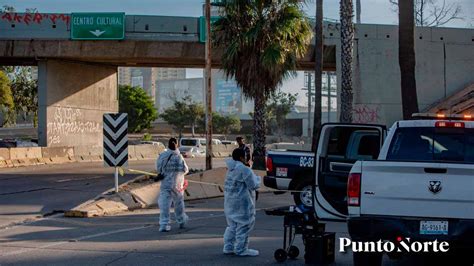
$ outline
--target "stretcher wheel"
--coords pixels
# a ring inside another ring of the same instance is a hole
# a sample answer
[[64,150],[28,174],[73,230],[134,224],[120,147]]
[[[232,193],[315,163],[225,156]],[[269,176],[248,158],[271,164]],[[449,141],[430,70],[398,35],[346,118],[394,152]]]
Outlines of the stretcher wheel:
[[295,246],[291,246],[289,249],[288,253],[288,257],[291,259],[294,259],[298,257],[300,253],[299,249]]
[[277,249],[274,254],[274,257],[277,262],[284,262],[287,258],[287,252],[283,249]]

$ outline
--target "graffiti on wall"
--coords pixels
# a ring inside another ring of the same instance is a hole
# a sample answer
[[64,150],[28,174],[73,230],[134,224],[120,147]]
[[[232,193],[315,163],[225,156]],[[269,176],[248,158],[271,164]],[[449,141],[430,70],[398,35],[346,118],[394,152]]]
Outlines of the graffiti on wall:
[[380,106],[376,105],[356,104],[353,109],[353,122],[356,123],[375,123],[379,122],[380,117],[379,116]]
[[45,20],[52,24],[56,24],[62,22],[67,25],[69,25],[70,19],[70,14],[55,14],[33,13],[17,13],[9,12],[7,13],[0,13],[0,18],[2,21],[6,21],[10,23],[15,24],[15,23],[28,25],[33,24],[42,24]]
[[101,125],[97,122],[85,120],[83,115],[80,109],[73,108],[57,107],[54,112],[52,119],[52,121],[47,123],[48,141],[48,145],[60,144],[66,138],[72,135],[76,134],[80,134],[93,133],[100,134],[102,131]]

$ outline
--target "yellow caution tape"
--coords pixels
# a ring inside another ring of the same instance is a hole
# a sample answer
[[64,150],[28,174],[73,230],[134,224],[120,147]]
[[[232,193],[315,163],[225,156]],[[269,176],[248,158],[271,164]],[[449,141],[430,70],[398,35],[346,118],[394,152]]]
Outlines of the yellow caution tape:
[[[120,167],[119,168],[119,172],[122,177],[124,175],[124,171],[126,170],[133,173],[138,173],[150,176],[156,176],[159,174],[150,172],[139,170],[133,169],[127,168],[129,169],[124,169]],[[187,179],[189,183],[194,183],[206,185],[215,186],[224,186],[221,184],[213,183],[198,181],[191,180]],[[268,188],[271,192],[283,192],[300,193],[305,191],[291,190],[282,190],[278,189]]]

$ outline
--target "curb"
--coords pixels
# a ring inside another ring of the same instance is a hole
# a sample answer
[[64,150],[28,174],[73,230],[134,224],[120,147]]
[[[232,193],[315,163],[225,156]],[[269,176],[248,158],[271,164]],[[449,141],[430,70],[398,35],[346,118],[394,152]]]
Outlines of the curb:
[[[78,217],[85,218],[109,215],[132,210],[154,207],[157,207],[157,201],[160,189],[160,182],[155,182],[145,175],[142,175],[119,186],[119,193],[115,194],[113,189],[109,189],[96,197],[81,204],[64,213],[64,217]],[[185,201],[220,197],[224,196],[224,190],[223,186],[227,169],[225,167],[218,168],[203,172],[187,175],[186,178],[189,182],[189,185],[185,191]],[[206,185],[201,183],[210,183],[218,185]],[[197,181],[197,184],[191,181]],[[264,193],[267,190],[263,189]]]
[[[112,189],[106,191],[95,198],[85,202],[65,212],[64,217],[80,217],[84,218],[110,215],[126,211],[145,208],[156,207],[160,188],[160,182],[155,182],[145,175],[142,175],[119,186],[119,193],[115,194]],[[214,197],[223,197],[223,188],[212,190],[198,184],[190,182],[188,187],[185,192],[185,200],[204,199]],[[186,175],[186,179],[200,181],[204,180],[209,173],[205,175],[201,173]],[[218,168],[207,172],[215,173],[217,169],[220,174],[223,171]],[[225,179],[223,175],[222,180]]]

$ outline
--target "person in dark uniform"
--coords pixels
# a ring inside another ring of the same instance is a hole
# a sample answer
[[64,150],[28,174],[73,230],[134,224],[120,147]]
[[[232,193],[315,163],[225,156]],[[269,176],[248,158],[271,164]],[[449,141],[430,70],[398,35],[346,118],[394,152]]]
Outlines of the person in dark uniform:
[[250,167],[251,166],[250,161],[251,163],[251,150],[249,146],[245,144],[243,137],[240,136],[236,138],[236,140],[238,144],[238,149],[242,149],[244,151],[245,155],[245,161],[244,163],[245,165]]
[[[236,148],[244,151],[245,155],[243,163],[246,166],[252,168],[252,160],[251,151],[250,147],[246,144],[245,143],[243,137],[240,136],[236,138],[236,140],[239,146],[240,147]],[[256,199],[257,201],[259,197],[259,195],[258,191],[255,191]]]

